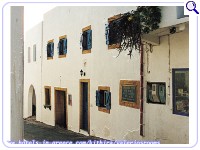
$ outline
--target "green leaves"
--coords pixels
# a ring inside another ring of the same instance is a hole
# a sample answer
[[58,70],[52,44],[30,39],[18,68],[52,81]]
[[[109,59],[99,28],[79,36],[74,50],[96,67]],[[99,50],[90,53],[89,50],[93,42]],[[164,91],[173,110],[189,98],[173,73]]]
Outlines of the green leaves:
[[143,34],[147,34],[150,32],[159,28],[159,24],[161,21],[161,11],[159,7],[157,6],[138,6],[136,10],[134,11],[128,12],[124,14],[123,15],[118,21],[118,25],[115,27],[118,29],[114,30],[120,33],[115,35],[121,36],[116,38],[121,39],[120,48],[118,48],[119,54],[123,51],[129,50],[127,51],[129,51],[128,55],[132,56],[132,53],[133,49],[140,51],[141,45],[141,35]]

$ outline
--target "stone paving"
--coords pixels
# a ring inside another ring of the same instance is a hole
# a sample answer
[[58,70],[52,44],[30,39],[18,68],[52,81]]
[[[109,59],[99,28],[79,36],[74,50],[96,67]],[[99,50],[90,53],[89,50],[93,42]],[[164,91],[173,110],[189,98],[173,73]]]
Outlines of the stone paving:
[[34,117],[32,117],[24,120],[24,139],[27,141],[33,141],[33,140],[41,142],[48,141],[50,142],[55,141],[70,141],[74,143],[75,143],[78,141],[86,141],[93,140],[91,141],[105,140],[100,138],[91,136],[86,136],[82,134],[77,133],[63,128],[52,126],[47,125],[43,123],[37,121],[36,122]]

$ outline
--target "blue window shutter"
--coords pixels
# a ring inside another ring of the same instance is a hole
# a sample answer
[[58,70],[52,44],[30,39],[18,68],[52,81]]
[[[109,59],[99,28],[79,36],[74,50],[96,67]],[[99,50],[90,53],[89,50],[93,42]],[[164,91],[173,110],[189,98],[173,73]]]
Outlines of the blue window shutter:
[[51,43],[51,57],[55,56],[54,55],[54,43]]
[[106,45],[109,45],[109,24],[105,24],[105,31],[106,41]]
[[107,91],[105,91],[106,105],[106,109],[109,110],[111,109],[111,92]]
[[67,54],[67,39],[64,39],[63,42],[63,48],[64,54]]
[[96,90],[96,106],[98,106],[99,108],[100,104],[100,91]]
[[87,49],[91,49],[92,47],[92,30],[88,30],[87,33]]

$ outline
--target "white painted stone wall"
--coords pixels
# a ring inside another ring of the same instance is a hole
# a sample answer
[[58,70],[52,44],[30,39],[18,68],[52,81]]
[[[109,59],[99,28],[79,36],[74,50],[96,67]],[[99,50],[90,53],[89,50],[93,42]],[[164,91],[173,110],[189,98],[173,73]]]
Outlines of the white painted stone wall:
[[[41,108],[41,113],[37,110],[37,119],[49,125],[55,125],[54,87],[67,88],[68,94],[72,94],[72,106],[68,106],[68,129],[79,133],[79,79],[90,79],[90,131],[91,135],[108,139],[123,140],[141,140],[139,139],[159,140],[163,143],[188,143],[189,131],[188,117],[185,117],[172,114],[172,100],[171,96],[167,98],[167,105],[158,105],[146,104],[146,95],[144,95],[144,109],[145,137],[143,138],[139,135],[140,123],[140,110],[119,105],[119,83],[121,79],[140,80],[140,54],[135,51],[131,60],[127,55],[127,52],[123,52],[118,58],[114,58],[119,54],[116,50],[108,50],[105,38],[105,24],[109,17],[135,9],[135,7],[57,7],[44,15],[43,28],[42,53],[42,86],[38,87],[40,84],[38,79],[36,82],[35,77],[26,78],[28,88],[32,84],[37,84],[38,89],[35,88],[36,92],[36,100],[37,108]],[[146,81],[163,81],[167,84],[171,75],[168,71],[168,45],[167,36],[160,37],[160,46],[154,47],[154,51],[150,56],[150,74],[145,74]],[[188,30],[170,36],[171,40],[171,68],[176,67],[188,67],[189,62],[188,59]],[[95,92],[100,85],[105,86],[110,86],[110,90],[112,95],[110,114],[98,111],[96,104]],[[80,47],[80,38],[83,28],[91,24],[92,34],[92,49],[90,54],[82,54]],[[165,27],[188,21],[188,17],[177,21],[176,14],[167,16],[175,7],[162,8],[164,14],[162,19],[161,26]],[[67,35],[68,45],[68,52],[66,58],[58,58],[57,47],[59,39],[61,35]],[[43,105],[45,104],[44,86],[51,86],[51,104],[52,110],[44,109]],[[46,49],[47,42],[54,38],[54,55],[53,60],[47,60]],[[33,30],[29,32],[29,37],[27,46],[32,44],[30,43],[36,39],[39,40],[40,35]],[[41,107],[38,106],[38,101],[37,94],[42,91],[42,96],[40,104]],[[25,70],[25,72],[32,70],[32,62],[26,65],[29,70]],[[87,73],[85,77],[80,76],[80,69]],[[180,61],[176,59],[178,54],[187,59],[181,59]],[[26,117],[29,113],[25,105]],[[181,124],[185,125],[180,129],[177,127]],[[26,89],[25,94],[28,94],[28,89]],[[177,126],[171,131],[172,126]],[[179,129],[181,132],[174,132]],[[146,62],[146,52],[144,59]],[[86,67],[83,66],[86,61]],[[161,67],[158,73],[158,67]],[[25,53],[25,58],[28,56]],[[184,39],[184,41],[179,39]]]
[[[189,29],[187,25],[185,30],[179,33],[169,35],[169,45],[168,42],[168,35],[160,37],[160,46],[155,46],[153,49],[153,53],[149,53],[149,63],[147,63],[147,53],[145,53],[144,62],[145,63],[144,70],[146,82],[166,82],[166,104],[164,105],[145,103],[144,109],[145,111],[144,119],[145,127],[145,134],[148,139],[153,138],[159,140],[163,143],[189,143],[189,117],[177,115],[172,112],[173,108],[172,103],[173,105],[172,96],[172,68],[189,68]],[[147,73],[147,65],[149,65],[149,69],[150,73]],[[170,67],[169,64],[169,48],[170,50]],[[146,97],[146,91],[145,94],[145,99]]]
[[162,20],[160,24],[160,28],[168,27],[169,26],[173,26],[177,24],[181,24],[181,23],[189,21],[189,17],[185,17],[183,18],[177,19],[177,7],[174,6],[172,7],[173,6],[169,7],[171,6],[165,7],[167,6],[163,6],[159,8],[161,9]]
[[[123,53],[117,58],[114,57],[119,53],[115,50],[108,50],[105,39],[105,23],[107,23],[108,18],[118,14],[132,10],[132,7],[58,7],[44,15],[44,31],[43,54],[44,58],[43,63],[43,68],[49,68],[47,69],[43,69],[42,77],[43,75],[42,87],[46,86],[59,87],[64,87],[68,89],[68,93],[72,95],[72,107],[68,106],[68,129],[78,132],[79,130],[79,79],[90,79],[90,120],[91,134],[93,135],[110,139],[120,139],[125,135],[128,129],[135,130],[139,130],[139,109],[130,108],[123,106],[119,106],[119,81],[122,79],[140,80],[139,71],[140,73],[139,62],[139,52],[134,52],[134,59],[129,59],[127,52]],[[96,91],[100,85],[106,86],[110,86],[112,97],[112,106],[111,113],[109,114],[98,111],[98,107],[96,105],[96,100],[95,95]],[[92,31],[92,50],[91,54],[82,54],[82,50],[80,48],[80,37],[82,32],[82,28],[91,25]],[[58,58],[56,47],[60,36],[67,34],[68,44],[68,53],[66,58]],[[52,125],[54,125],[54,92],[52,89],[52,110],[47,109],[43,109],[42,118],[45,123]],[[53,60],[45,60],[46,52],[45,48],[46,48],[47,41],[53,39],[54,39],[54,56]],[[83,69],[86,73],[85,77],[80,77],[80,70]],[[86,66],[84,69],[83,64],[86,60]],[[56,18],[53,21],[52,18]],[[123,123],[125,123],[125,129]],[[43,95],[43,100],[44,98],[44,92]]]
[[[36,103],[36,118],[38,121],[42,121],[41,118],[41,104],[42,106],[41,99],[41,75],[42,69],[41,71],[41,66],[42,54],[41,56],[42,48],[42,23],[40,23],[26,33],[25,37],[24,56],[24,71],[25,69],[24,78],[24,116],[22,117],[26,118],[30,116],[32,116],[32,94],[33,88],[35,89]],[[33,61],[33,45],[36,44],[36,61]],[[28,47],[30,47],[30,63],[28,63]]]

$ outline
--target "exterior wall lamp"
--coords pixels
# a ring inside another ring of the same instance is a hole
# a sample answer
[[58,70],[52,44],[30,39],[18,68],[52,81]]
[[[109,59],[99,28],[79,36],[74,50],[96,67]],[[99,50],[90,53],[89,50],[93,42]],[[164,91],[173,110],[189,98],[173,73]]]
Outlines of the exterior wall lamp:
[[85,74],[87,73],[83,72],[82,68],[80,71],[80,75],[83,76],[87,75]]

